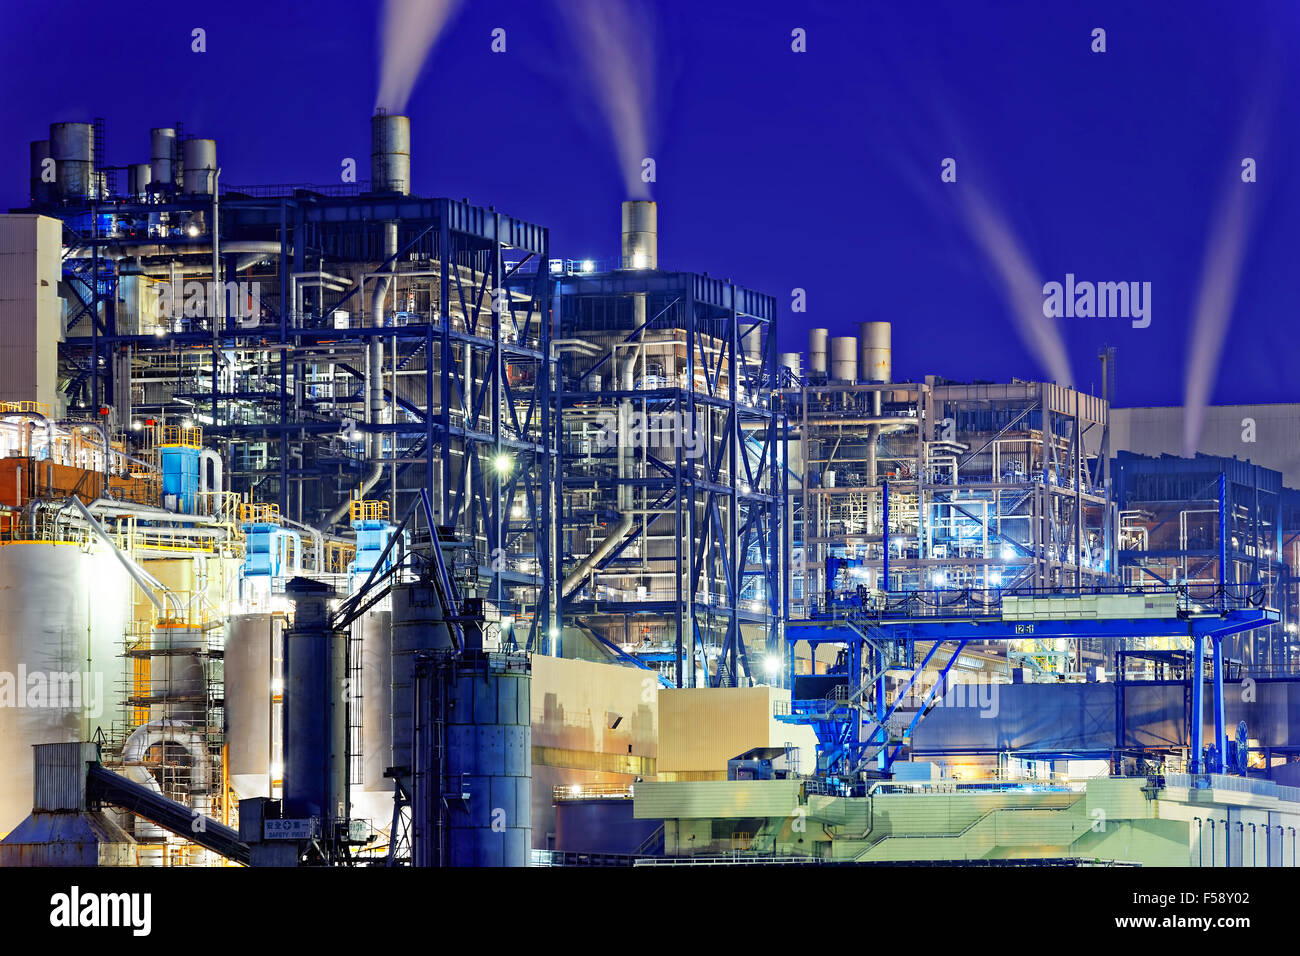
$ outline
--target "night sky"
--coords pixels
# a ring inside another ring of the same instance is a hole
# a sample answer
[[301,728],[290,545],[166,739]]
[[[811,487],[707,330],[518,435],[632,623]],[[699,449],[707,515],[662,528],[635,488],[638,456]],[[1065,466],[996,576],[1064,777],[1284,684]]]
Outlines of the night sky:
[[[1035,319],[1060,331],[1076,385],[1098,383],[1098,347],[1119,347],[1119,404],[1180,404],[1197,297],[1219,204],[1237,201],[1243,211],[1241,266],[1224,299],[1231,323],[1210,394],[1213,403],[1300,400],[1293,377],[1300,232],[1297,49],[1300,7],[1294,0],[1141,2],[830,2],[826,0],[660,0],[650,7],[655,51],[648,141],[657,166],[661,265],[726,277],[778,297],[781,350],[804,350],[809,326],[854,335],[859,320],[893,321],[896,380],[935,374],[962,380],[1047,377],[1047,367],[1012,319],[1006,291],[963,211],[977,195],[1015,237],[1037,285],[1074,273],[1079,279],[1152,283],[1152,325],[1137,330],[1125,319]],[[8,1],[1,38],[0,206],[26,205],[28,140],[47,137],[49,122],[106,117],[110,164],[148,161],[148,128],[182,120],[187,134],[216,138],[223,184],[337,182],[344,156],[368,177],[368,124],[378,85],[380,3],[337,0],[196,4]],[[616,256],[623,173],[588,72],[556,0],[465,0],[429,56],[411,97],[415,193],[468,199],[550,227],[554,254],[570,258]],[[944,157],[957,159],[957,183],[939,181]],[[794,288],[807,290],[807,314],[790,313]],[[1258,182],[1241,183],[1241,160],[1256,159]],[[194,27],[207,31],[207,53],[190,52]],[[791,51],[793,29],[806,29],[807,53]],[[506,29],[506,53],[489,49],[496,27]],[[1106,53],[1090,50],[1096,27],[1106,29]]]

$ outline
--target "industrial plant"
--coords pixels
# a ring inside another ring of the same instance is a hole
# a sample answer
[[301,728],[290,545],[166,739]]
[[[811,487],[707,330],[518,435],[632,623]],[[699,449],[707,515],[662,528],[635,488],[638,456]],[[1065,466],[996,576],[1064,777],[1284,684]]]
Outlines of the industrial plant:
[[906,321],[829,322],[806,330],[807,351],[781,352],[775,292],[660,265],[659,220],[677,213],[639,196],[606,211],[608,258],[566,258],[545,227],[468,201],[427,197],[407,115],[370,115],[370,179],[328,186],[237,186],[214,141],[179,124],[113,131],[139,161],[110,166],[103,121],[54,122],[30,144],[30,204],[0,217],[0,742],[0,866],[201,867],[377,867],[896,863],[1294,867],[1300,821],[1300,720],[1290,693],[1300,671],[1300,490],[1292,461],[1170,454],[1178,410],[1112,408],[1115,352],[1099,355],[1100,393],[1047,381],[961,382],[893,363],[893,340],[926,333]]

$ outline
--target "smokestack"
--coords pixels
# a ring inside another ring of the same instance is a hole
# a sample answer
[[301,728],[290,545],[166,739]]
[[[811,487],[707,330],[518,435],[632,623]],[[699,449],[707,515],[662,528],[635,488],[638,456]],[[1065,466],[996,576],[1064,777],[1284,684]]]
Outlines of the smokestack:
[[371,191],[376,192],[395,192],[407,196],[411,190],[410,123],[408,116],[387,114],[380,110],[372,118],[371,155]]
[[630,200],[622,202],[622,219],[621,268],[638,270],[658,268],[657,246],[657,203],[649,200]]

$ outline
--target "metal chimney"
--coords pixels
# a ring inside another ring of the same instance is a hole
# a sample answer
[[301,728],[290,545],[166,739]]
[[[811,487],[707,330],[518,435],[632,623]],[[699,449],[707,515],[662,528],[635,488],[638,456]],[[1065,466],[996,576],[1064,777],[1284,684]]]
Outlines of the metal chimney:
[[621,259],[621,269],[658,269],[657,244],[657,203],[649,200],[631,200],[622,202]]
[[378,110],[371,120],[371,190],[375,192],[395,192],[407,196],[411,190],[410,118],[402,115],[390,115]]

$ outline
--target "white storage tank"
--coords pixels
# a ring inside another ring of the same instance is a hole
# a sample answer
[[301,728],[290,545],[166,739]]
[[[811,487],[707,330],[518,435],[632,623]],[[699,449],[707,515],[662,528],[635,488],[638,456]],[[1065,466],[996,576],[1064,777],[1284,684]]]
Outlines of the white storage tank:
[[124,696],[127,671],[122,655],[135,586],[113,556],[100,548],[90,552],[77,545],[34,542],[0,544],[0,675],[0,835],[6,834],[31,812],[33,788],[33,744],[90,741],[98,728],[107,733],[125,723]]
[[151,181],[158,184],[176,186],[181,185],[178,181],[179,164],[177,161],[176,132],[174,128],[155,128],[150,130],[150,153]]
[[241,799],[270,796],[272,739],[273,678],[273,647],[278,637],[279,621],[268,612],[232,616],[229,620],[224,657],[224,685],[227,756],[230,785]]
[[50,154],[55,162],[58,195],[65,199],[89,199],[96,193],[96,179],[94,171],[94,126],[89,123],[72,122],[50,124]]
[[829,332],[826,328],[815,328],[809,330],[809,357],[808,370],[811,376],[820,377],[826,377],[828,369],[827,359]]
[[837,382],[850,383],[857,381],[858,352],[857,338],[849,336],[832,338],[831,345],[830,379]]
[[217,165],[216,146],[215,140],[195,138],[184,140],[182,146],[184,193],[191,195],[212,195],[215,191]]
[[862,381],[873,383],[888,383],[892,381],[891,323],[877,321],[859,323],[860,335],[861,357],[859,372]]

